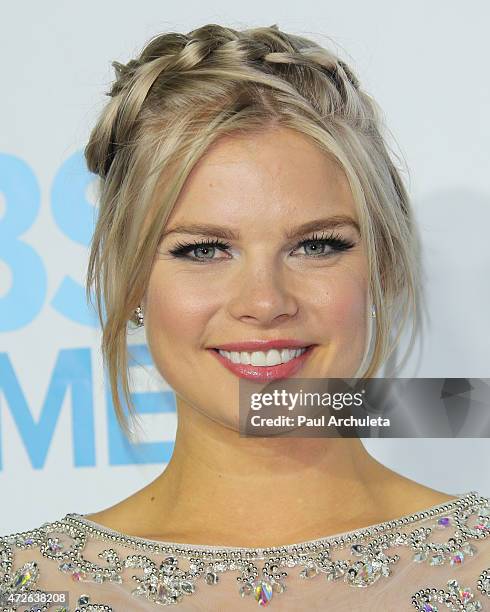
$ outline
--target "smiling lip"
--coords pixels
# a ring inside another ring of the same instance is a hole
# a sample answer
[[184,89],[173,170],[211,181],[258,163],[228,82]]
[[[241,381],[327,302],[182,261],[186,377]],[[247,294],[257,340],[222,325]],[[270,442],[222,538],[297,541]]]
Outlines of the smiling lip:
[[[299,348],[307,347],[305,351],[297,357],[287,362],[272,366],[258,366],[249,364],[235,363],[220,354],[217,349],[209,349],[224,366],[230,371],[239,377],[258,382],[266,382],[289,377],[298,372],[310,355],[315,345],[307,345],[303,344],[294,346],[290,343],[286,345],[277,346],[269,346],[273,343],[243,343],[223,346],[244,346],[251,347],[256,350],[268,350],[272,348]],[[237,350],[250,350],[250,348],[242,348]],[[229,349],[220,349],[223,350],[231,350]]]

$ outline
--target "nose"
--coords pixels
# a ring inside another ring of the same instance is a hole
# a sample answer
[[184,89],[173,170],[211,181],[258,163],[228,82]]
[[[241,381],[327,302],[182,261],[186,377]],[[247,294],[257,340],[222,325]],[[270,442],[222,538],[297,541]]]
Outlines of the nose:
[[265,327],[295,316],[298,311],[299,305],[297,299],[291,290],[291,282],[288,288],[287,273],[288,272],[273,265],[248,265],[239,272],[234,280],[234,286],[229,288],[229,298],[227,303],[228,311],[232,317],[243,322]]

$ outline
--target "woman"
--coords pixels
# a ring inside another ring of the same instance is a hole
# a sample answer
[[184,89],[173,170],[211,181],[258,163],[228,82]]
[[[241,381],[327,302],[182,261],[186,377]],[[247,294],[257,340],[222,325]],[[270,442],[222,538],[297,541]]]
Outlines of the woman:
[[122,427],[131,432],[122,412],[124,399],[131,406],[127,369],[127,321],[143,325],[155,366],[177,394],[178,427],[173,456],[161,476],[117,505],[86,515],[71,513],[56,522],[1,539],[5,608],[17,609],[11,598],[32,590],[69,592],[69,610],[148,610],[175,602],[184,610],[246,610],[257,604],[279,610],[477,610],[490,603],[490,502],[478,493],[448,494],[425,487],[390,470],[371,457],[357,438],[240,437],[238,401],[239,380],[259,385],[280,379],[374,376],[392,352],[408,319],[415,330],[419,280],[418,243],[408,196],[381,134],[381,114],[348,65],[310,40],[282,32],[275,26],[239,31],[211,24],[186,34],[163,34],[151,40],[139,57],[125,65],[114,63],[118,77],[85,151],[88,167],[101,178],[100,209],[89,261],[87,290],[94,289],[103,332],[102,348],[110,375],[115,407]]

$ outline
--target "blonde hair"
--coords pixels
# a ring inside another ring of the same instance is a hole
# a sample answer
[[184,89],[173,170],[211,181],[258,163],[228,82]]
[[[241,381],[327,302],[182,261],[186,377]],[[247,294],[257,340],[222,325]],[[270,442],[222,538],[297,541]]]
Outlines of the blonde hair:
[[417,305],[420,287],[419,241],[411,212],[408,195],[382,134],[382,113],[373,98],[364,92],[350,67],[329,50],[304,37],[283,32],[276,25],[240,30],[209,23],[186,34],[166,32],[151,39],[138,57],[125,64],[113,62],[117,77],[108,94],[110,98],[96,123],[84,152],[89,170],[100,177],[98,218],[92,241],[87,274],[87,299],[94,290],[95,304],[102,327],[102,351],[108,371],[116,415],[122,428],[129,433],[123,411],[123,395],[130,413],[134,413],[129,387],[127,327],[144,295],[156,251],[167,220],[190,171],[212,143],[225,134],[249,133],[267,128],[289,127],[310,138],[343,169],[349,182],[357,208],[368,260],[370,293],[377,312],[372,356],[363,377],[371,377],[395,350],[408,319],[412,319],[411,349],[418,326]]

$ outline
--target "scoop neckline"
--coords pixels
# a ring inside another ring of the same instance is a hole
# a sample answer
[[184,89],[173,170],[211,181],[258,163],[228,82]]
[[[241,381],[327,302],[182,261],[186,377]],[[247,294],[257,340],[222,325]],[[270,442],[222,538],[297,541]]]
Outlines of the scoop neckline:
[[383,522],[372,524],[352,530],[333,534],[310,540],[289,544],[267,547],[247,547],[220,545],[195,544],[183,542],[172,542],[160,540],[149,539],[124,533],[107,527],[89,519],[85,518],[86,514],[74,513],[68,513],[64,519],[72,519],[103,534],[138,544],[160,548],[181,549],[200,551],[235,551],[255,553],[262,551],[283,551],[341,539],[345,540],[354,535],[362,537],[377,528],[377,531],[385,530],[394,523],[407,522],[415,522],[419,520],[426,520],[439,511],[452,511],[454,506],[460,505],[467,498],[476,497],[480,494],[476,491],[470,491],[465,493],[456,494],[452,499],[445,502],[421,509],[410,514],[406,514]]

